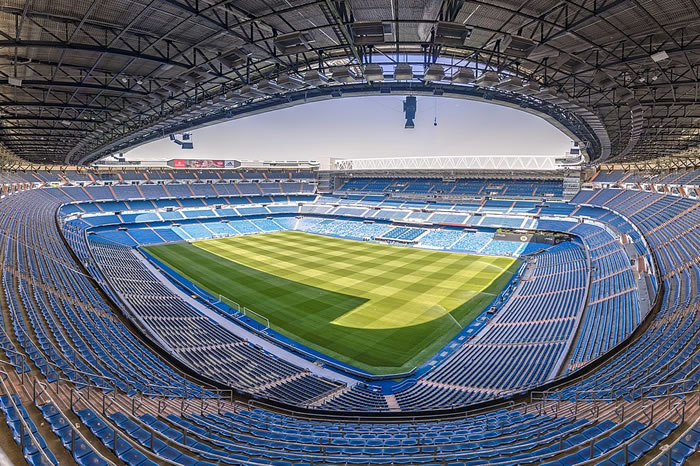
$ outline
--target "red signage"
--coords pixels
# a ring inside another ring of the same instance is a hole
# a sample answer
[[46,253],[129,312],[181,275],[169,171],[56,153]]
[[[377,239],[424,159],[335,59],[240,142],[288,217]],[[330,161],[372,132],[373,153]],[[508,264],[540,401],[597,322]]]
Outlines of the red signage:
[[224,168],[224,160],[188,160],[188,167],[195,168]]
[[224,160],[213,160],[207,159],[203,160],[181,159],[173,159],[171,166],[175,168],[200,168],[198,169],[207,168],[224,168],[225,164]]

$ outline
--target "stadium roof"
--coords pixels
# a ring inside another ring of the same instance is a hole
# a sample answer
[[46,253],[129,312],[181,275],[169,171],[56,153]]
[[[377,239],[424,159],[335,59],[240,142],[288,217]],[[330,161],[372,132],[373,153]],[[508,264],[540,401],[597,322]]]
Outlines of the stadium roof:
[[[350,95],[389,93],[435,94],[486,100],[521,107],[546,117],[582,143],[590,160],[635,161],[676,154],[696,146],[700,137],[700,104],[698,100],[700,63],[700,7],[696,0],[481,1],[351,0],[6,0],[0,8],[0,142],[9,153],[35,163],[84,164],[103,156],[186,129],[306,101]],[[412,69],[401,68],[393,80],[395,62],[409,63]]]

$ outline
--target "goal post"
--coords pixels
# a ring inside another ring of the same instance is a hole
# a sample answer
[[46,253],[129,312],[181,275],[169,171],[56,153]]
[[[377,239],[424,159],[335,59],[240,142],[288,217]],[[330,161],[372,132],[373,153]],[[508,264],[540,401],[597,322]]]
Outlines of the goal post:
[[219,294],[217,303],[222,303],[227,305],[231,308],[235,310],[238,315],[233,317],[237,318],[244,317],[242,316],[248,317],[266,326],[263,330],[266,330],[270,328],[270,323],[268,318],[244,306],[241,306],[236,302],[230,299],[223,295]]
[[243,315],[266,325],[265,330],[270,329],[270,323],[268,318],[254,311],[253,311],[246,307],[243,307],[242,310]]
[[223,295],[219,294],[218,297],[218,303],[223,303],[234,309],[238,312],[241,312],[241,307],[239,304]]

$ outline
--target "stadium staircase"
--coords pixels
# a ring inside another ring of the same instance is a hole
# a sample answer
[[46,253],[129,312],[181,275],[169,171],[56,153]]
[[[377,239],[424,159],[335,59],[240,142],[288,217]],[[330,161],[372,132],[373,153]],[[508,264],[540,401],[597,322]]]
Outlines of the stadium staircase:
[[246,389],[252,393],[258,393],[262,392],[271,388],[277,387],[284,384],[304,377],[308,375],[308,371],[304,371],[279,379],[274,380],[270,382],[260,385],[251,387]]
[[398,412],[402,410],[401,409],[399,404],[394,395],[389,394],[384,396],[385,399],[388,407],[390,411],[394,412]]
[[341,385],[309,401],[307,405],[309,407],[319,407],[337,398],[352,389],[352,387],[345,385]]
[[82,191],[84,191],[86,195],[87,195],[89,199],[95,200],[91,193],[83,187],[81,187]]
[[426,385],[432,387],[436,387],[448,389],[453,390],[486,394],[492,396],[498,396],[503,393],[507,393],[507,390],[500,390],[481,387],[461,385],[441,382],[434,381],[430,380],[422,379],[417,382],[417,383],[422,385]]

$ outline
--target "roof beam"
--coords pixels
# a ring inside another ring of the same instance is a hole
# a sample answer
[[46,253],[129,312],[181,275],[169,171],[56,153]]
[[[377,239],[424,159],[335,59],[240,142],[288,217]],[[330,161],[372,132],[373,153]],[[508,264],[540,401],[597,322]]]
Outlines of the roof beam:
[[[79,82],[47,80],[23,79],[20,87],[27,88],[63,87],[87,90],[95,90],[121,93],[138,96],[146,96],[150,94],[148,92],[138,91],[132,89],[112,86],[106,86],[98,84],[92,84]],[[8,79],[0,79],[0,85],[8,85]]]
[[202,12],[206,10],[200,10],[187,4],[184,4],[177,0],[162,0],[163,2],[173,6],[192,15],[202,19],[213,25],[220,30],[238,39],[243,41],[249,45],[254,47],[264,54],[269,56],[270,59],[285,67],[288,65],[268,50],[254,42],[252,39],[240,33],[234,31],[230,25],[217,19],[216,21]]
[[155,55],[151,55],[114,47],[107,47],[95,45],[39,40],[4,40],[0,42],[0,49],[5,48],[43,48],[76,52],[86,52],[107,54],[148,61],[164,65],[170,65],[185,69],[191,68],[190,64],[172,60]]
[[341,33],[342,37],[351,51],[351,55],[355,60],[358,65],[362,65],[362,59],[351,35],[348,29],[342,20],[339,12],[334,2],[330,0],[325,0],[325,4],[328,10],[331,14],[337,26]]
[[36,126],[14,125],[6,125],[4,126],[0,126],[0,132],[5,131],[50,131],[73,132],[88,132],[93,130],[86,128],[77,128],[65,127],[65,125],[59,126]]
[[0,121],[16,121],[20,120],[43,121],[59,121],[57,122],[68,121],[74,123],[104,123],[104,120],[79,119],[68,117],[56,117],[36,115],[25,114],[21,115],[0,115]]
[[47,103],[39,102],[18,102],[10,101],[8,102],[0,102],[0,107],[7,108],[21,107],[26,108],[70,108],[80,110],[88,110],[106,112],[117,112],[122,111],[122,109],[96,106],[89,106],[78,104],[72,104],[56,102]]

